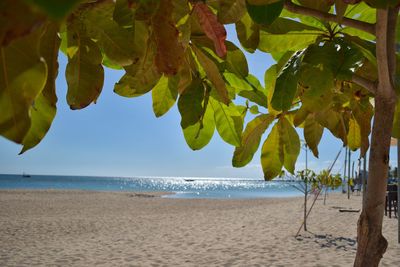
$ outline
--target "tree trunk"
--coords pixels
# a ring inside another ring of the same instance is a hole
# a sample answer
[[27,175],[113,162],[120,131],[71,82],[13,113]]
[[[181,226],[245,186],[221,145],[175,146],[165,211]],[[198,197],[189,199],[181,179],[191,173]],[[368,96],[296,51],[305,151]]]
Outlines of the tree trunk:
[[371,139],[371,144],[369,162],[369,171],[365,203],[358,222],[358,242],[357,253],[354,266],[359,267],[369,266],[373,267],[378,266],[381,259],[386,250],[388,244],[386,239],[382,235],[382,226],[387,183],[390,143],[396,99],[396,95],[393,87],[396,67],[396,56],[395,27],[398,14],[398,8],[392,9],[377,9],[376,38],[376,51],[378,75],[379,81],[375,95],[375,111]]
[[386,192],[390,142],[395,102],[395,98],[385,99],[377,96],[375,99],[375,110],[374,124],[372,132],[371,148],[369,162],[369,173],[367,187],[365,206],[360,216],[358,223],[358,244],[357,253],[354,265],[358,267],[371,266],[378,266],[379,263],[387,247],[387,241],[382,235],[382,225]]

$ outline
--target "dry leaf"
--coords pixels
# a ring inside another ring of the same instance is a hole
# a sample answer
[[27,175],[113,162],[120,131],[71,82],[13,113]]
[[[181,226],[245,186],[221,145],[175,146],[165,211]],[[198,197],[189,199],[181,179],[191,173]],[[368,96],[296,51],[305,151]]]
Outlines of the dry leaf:
[[225,41],[227,33],[223,25],[217,21],[217,17],[204,2],[197,2],[194,6],[193,11],[196,15],[200,25],[203,30],[207,36],[209,38],[213,41],[216,52],[218,56],[223,57],[226,55],[227,50],[225,45]]
[[175,25],[172,15],[173,15],[173,5],[171,4],[171,0],[167,0],[163,1],[160,1],[160,5],[159,8],[155,14],[152,19],[152,25],[154,33],[157,46],[157,51],[155,59],[155,63],[157,68],[159,72],[169,76],[175,75],[178,71],[183,59],[184,49],[178,38],[179,36],[179,32]]

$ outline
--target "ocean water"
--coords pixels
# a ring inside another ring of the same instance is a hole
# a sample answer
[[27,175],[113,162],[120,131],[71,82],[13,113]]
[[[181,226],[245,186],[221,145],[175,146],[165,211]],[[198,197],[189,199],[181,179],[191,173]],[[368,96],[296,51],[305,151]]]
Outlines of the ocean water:
[[80,176],[62,176],[40,175],[32,175],[28,178],[21,175],[8,175],[0,174],[0,189],[59,189],[66,190],[70,189],[83,190],[106,191],[124,191],[143,192],[147,191],[172,192],[176,194],[164,196],[171,198],[215,198],[219,199],[238,198],[257,198],[280,197],[291,197],[300,196],[303,194],[295,189],[296,182],[284,181],[270,181],[245,179],[227,178],[181,178],[161,177],[157,178],[151,177],[134,177],[130,178],[124,177],[102,177]]

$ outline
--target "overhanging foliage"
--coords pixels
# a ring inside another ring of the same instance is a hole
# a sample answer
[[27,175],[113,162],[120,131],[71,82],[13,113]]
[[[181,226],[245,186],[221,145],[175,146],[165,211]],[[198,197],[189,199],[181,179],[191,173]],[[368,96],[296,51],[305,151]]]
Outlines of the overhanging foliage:
[[[166,113],[176,102],[182,117],[181,125],[186,142],[194,151],[207,145],[216,131],[225,142],[236,147],[232,162],[234,166],[240,167],[250,163],[262,140],[261,161],[266,179],[271,179],[278,175],[283,167],[292,173],[300,150],[300,139],[294,127],[304,128],[304,140],[318,158],[318,145],[324,130],[328,130],[353,150],[361,148],[362,155],[367,151],[374,107],[372,102],[377,74],[375,38],[370,29],[375,20],[376,7],[397,5],[399,1],[344,1],[319,1],[315,6],[315,1],[251,0],[192,1],[182,0],[98,0],[64,1],[60,4],[49,1],[17,0],[4,0],[0,5],[0,41],[1,47],[0,62],[0,134],[10,140],[23,145],[22,153],[38,144],[50,127],[56,112],[55,80],[58,73],[57,53],[59,49],[68,56],[66,76],[68,86],[67,101],[72,109],[81,109],[97,101],[103,87],[104,67],[125,70],[125,75],[115,84],[114,91],[123,97],[138,97],[151,91],[154,113],[158,117]],[[240,43],[246,51],[253,52],[258,49],[271,54],[277,62],[266,71],[265,88],[250,74],[243,52],[226,38],[225,24],[234,23]],[[301,8],[317,12],[314,17],[295,14]],[[235,104],[236,97],[247,99],[247,106]],[[262,142],[263,134],[269,127],[273,129]],[[393,136],[399,137],[399,129],[395,126]],[[250,116],[250,122],[244,126],[245,116]],[[398,120],[400,108],[397,108],[395,122]]]

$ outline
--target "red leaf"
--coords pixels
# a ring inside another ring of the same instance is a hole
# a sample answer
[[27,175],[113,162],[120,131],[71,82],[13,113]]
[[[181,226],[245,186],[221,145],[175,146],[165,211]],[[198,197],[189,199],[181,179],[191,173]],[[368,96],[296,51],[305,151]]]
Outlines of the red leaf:
[[208,38],[209,38],[213,41],[216,52],[218,56],[223,57],[226,55],[227,49],[226,51],[225,41],[227,33],[223,25],[218,22],[217,17],[204,2],[197,2],[194,6],[193,11],[196,15],[198,19],[200,25]]

